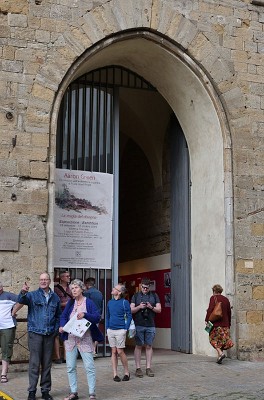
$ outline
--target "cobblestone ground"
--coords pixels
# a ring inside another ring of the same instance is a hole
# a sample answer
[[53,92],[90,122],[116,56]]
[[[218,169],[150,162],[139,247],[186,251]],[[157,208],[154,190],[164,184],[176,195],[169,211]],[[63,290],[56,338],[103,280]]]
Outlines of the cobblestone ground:
[[[134,363],[132,354],[128,355],[131,374],[131,380],[127,382],[114,382],[112,378],[111,361],[109,357],[96,359],[97,377],[97,400],[114,400],[118,399],[127,400],[154,400],[158,399],[175,400],[187,399],[191,400],[206,399],[222,399],[237,400],[246,399],[250,400],[259,399],[264,400],[264,363],[239,361],[225,358],[222,365],[216,364],[215,359],[210,357],[196,356],[161,350],[156,350],[153,359],[153,368],[155,372],[155,378],[146,377],[136,378],[134,374]],[[1,384],[0,389],[15,400],[27,400],[28,372],[10,372],[8,384]],[[68,392],[68,383],[65,364],[52,366],[52,375],[53,383],[51,393],[55,400],[62,400]],[[86,379],[82,366],[82,361],[78,359],[78,388],[80,400],[88,399],[88,393]],[[41,398],[39,390],[37,399]],[[122,376],[122,370],[120,366],[120,376]]]

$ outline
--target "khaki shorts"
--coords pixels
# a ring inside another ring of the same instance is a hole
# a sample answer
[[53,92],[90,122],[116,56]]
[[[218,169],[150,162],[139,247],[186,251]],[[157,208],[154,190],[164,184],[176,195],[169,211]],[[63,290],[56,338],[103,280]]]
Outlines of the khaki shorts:
[[110,329],[107,329],[108,341],[111,348],[115,347],[118,348],[125,348],[125,346],[127,330],[123,329],[114,330]]
[[5,361],[10,362],[13,352],[13,347],[16,331],[16,327],[12,327],[12,328],[1,329],[0,332],[0,345],[2,352],[2,359]]

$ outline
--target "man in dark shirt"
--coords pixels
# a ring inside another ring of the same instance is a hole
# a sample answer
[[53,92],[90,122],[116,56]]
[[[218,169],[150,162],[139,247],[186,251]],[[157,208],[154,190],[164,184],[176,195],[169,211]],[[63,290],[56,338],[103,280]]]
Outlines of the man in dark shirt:
[[141,283],[141,291],[134,294],[131,300],[131,311],[133,315],[136,328],[136,333],[135,340],[136,344],[134,353],[136,368],[135,376],[142,378],[143,374],[141,367],[141,360],[142,346],[145,345],[146,359],[146,375],[150,377],[154,377],[154,373],[151,368],[152,357],[153,353],[152,344],[154,340],[156,331],[155,326],[155,314],[161,312],[161,304],[158,295],[154,292],[150,292],[150,280],[147,278],[142,278]]
[[[69,286],[70,280],[71,280],[69,271],[64,270],[59,272],[59,280],[60,278],[59,284],[55,285],[54,290],[54,292],[58,295],[60,299],[61,311],[63,311],[69,299],[72,299],[71,291]],[[58,334],[55,338],[54,346],[55,358],[54,363],[59,364],[63,363],[61,362],[66,362],[65,359],[65,352],[64,345],[62,342],[63,352],[63,357],[61,358],[60,350],[61,344],[60,339]]]

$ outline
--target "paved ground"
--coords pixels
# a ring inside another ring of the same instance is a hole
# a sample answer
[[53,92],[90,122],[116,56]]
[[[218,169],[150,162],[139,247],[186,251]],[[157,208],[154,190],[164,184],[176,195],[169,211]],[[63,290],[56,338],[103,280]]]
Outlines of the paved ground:
[[[128,382],[114,382],[112,378],[111,361],[109,357],[96,359],[97,377],[97,400],[115,400],[119,399],[126,400],[154,400],[158,399],[173,400],[187,399],[191,400],[204,399],[210,400],[221,399],[237,400],[246,399],[250,400],[259,399],[264,400],[264,363],[258,362],[249,362],[225,359],[222,365],[218,365],[215,358],[178,353],[164,350],[156,350],[153,359],[154,378],[145,376],[141,379],[134,376],[134,363],[132,352],[128,356],[132,379]],[[8,384],[1,384],[0,389],[15,400],[27,400],[28,372],[10,372]],[[52,374],[53,384],[51,393],[55,400],[62,400],[68,392],[68,383],[65,364],[52,366]],[[86,379],[82,366],[82,361],[78,359],[79,396],[80,400],[88,399],[88,393]],[[39,390],[37,399],[41,398]],[[122,370],[120,366],[120,374],[122,377]]]

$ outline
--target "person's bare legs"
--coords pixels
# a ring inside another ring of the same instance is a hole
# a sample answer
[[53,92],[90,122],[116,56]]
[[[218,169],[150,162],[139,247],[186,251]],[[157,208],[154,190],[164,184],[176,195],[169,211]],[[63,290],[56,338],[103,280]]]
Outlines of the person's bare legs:
[[112,347],[114,348],[111,348],[112,354],[111,353],[111,358],[113,373],[114,378],[117,374],[118,359],[117,356],[118,356],[117,352],[117,348],[116,347]]
[[7,375],[9,363],[8,361],[2,360],[2,370],[1,375]]
[[136,345],[135,348],[134,353],[134,357],[135,361],[136,369],[141,368],[141,358],[142,350],[142,346],[140,346]]
[[146,356],[146,368],[151,368],[152,359],[153,351],[152,346],[148,345],[147,344],[145,348]]
[[127,357],[123,348],[119,349],[118,347],[117,351],[124,369],[124,374],[129,376],[128,363]]

